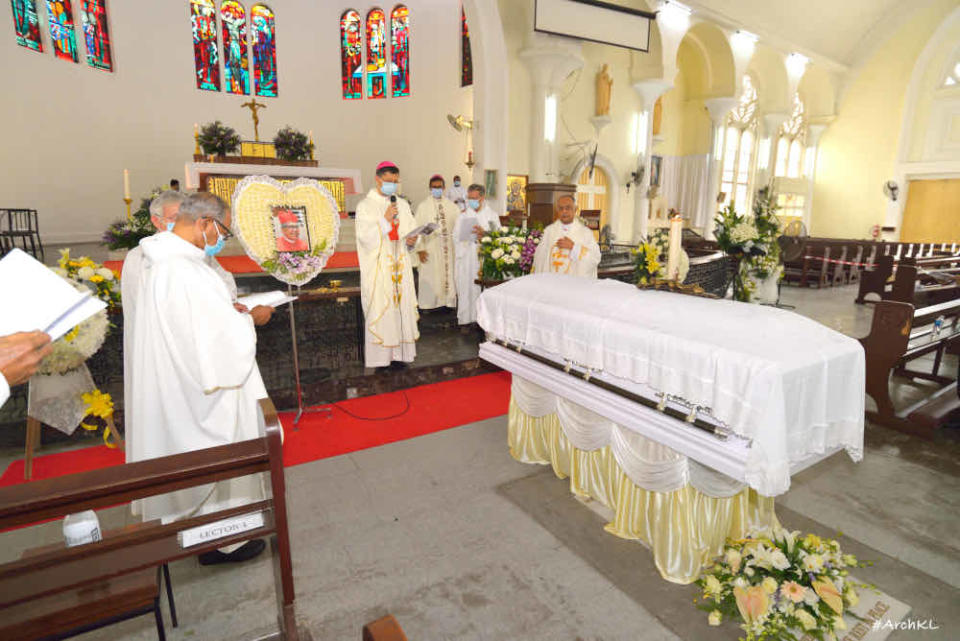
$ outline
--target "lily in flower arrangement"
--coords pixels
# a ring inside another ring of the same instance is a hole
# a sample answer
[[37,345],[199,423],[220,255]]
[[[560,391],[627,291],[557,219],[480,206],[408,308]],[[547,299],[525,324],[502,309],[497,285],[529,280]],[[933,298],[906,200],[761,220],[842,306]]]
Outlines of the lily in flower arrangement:
[[746,634],[745,641],[795,641],[805,635],[821,641],[835,641],[836,635],[846,629],[843,617],[845,608],[859,603],[858,588],[869,587],[850,578],[848,569],[867,566],[850,554],[843,554],[837,541],[776,527],[752,530],[744,539],[728,542],[722,558],[697,581],[704,602],[697,607],[708,612],[708,624],[718,626],[726,619],[737,620]]
[[[491,230],[480,238],[479,251],[481,262],[480,276],[486,280],[504,280],[523,275],[521,261],[528,236],[528,231],[518,227],[506,227],[499,230]],[[532,266],[532,254],[529,259]]]
[[323,255],[327,246],[326,239],[324,239],[311,250],[305,251],[277,252],[273,257],[262,262],[261,267],[267,272],[273,274],[282,274],[301,284],[305,283],[312,275],[317,275],[323,264]]
[[[633,250],[635,274],[638,284],[642,286],[651,285],[660,280],[667,279],[667,258],[669,251],[669,229],[658,229],[652,233],[647,240],[643,240]],[[678,268],[678,280],[681,284],[688,274],[690,267],[689,257],[686,251],[681,249]]]
[[768,186],[757,191],[755,196],[752,216],[738,214],[732,201],[715,219],[714,234],[720,249],[740,262],[734,276],[734,299],[749,303],[760,281],[782,271],[779,260],[780,252],[777,240],[780,230],[779,221],[775,214],[775,200]]

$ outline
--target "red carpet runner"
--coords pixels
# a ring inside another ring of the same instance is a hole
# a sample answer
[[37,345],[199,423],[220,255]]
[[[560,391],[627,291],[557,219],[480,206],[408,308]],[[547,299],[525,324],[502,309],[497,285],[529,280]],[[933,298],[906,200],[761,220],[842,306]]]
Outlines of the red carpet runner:
[[[510,375],[506,371],[488,374],[425,385],[398,392],[347,400],[336,404],[329,418],[323,414],[305,414],[294,431],[292,423],[296,413],[285,412],[280,415],[285,434],[284,462],[287,467],[399,441],[505,414],[508,409],[510,390]],[[124,464],[123,451],[96,446],[36,457],[33,464],[34,479],[42,479]],[[20,459],[11,463],[0,478],[0,487],[23,483],[24,460]],[[340,407],[359,417],[374,418],[393,416],[406,408],[405,393],[409,401],[409,410],[401,416],[385,420],[363,420],[348,415]]]

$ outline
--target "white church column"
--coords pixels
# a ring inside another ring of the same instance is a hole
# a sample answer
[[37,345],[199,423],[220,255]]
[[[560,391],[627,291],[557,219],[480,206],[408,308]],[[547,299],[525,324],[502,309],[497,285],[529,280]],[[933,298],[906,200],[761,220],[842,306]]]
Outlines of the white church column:
[[672,87],[671,83],[663,79],[656,78],[634,82],[633,87],[641,97],[641,105],[637,120],[638,126],[643,128],[637,132],[637,143],[638,163],[646,167],[642,181],[636,188],[634,192],[634,214],[633,237],[635,242],[647,237],[648,232],[649,204],[648,193],[652,168],[650,164],[650,159],[652,146],[653,112],[654,106],[658,98]]
[[804,223],[808,231],[811,229],[811,221],[815,180],[816,176],[819,141],[824,131],[825,131],[829,123],[813,123],[808,125],[807,136],[807,147],[804,155],[805,161],[804,174],[808,182],[804,213]]
[[708,163],[709,186],[707,192],[702,195],[702,204],[701,211],[705,213],[706,220],[694,221],[697,225],[702,227],[704,238],[713,239],[713,221],[716,210],[716,198],[719,191],[721,163],[724,151],[722,147],[723,141],[723,132],[729,112],[737,106],[737,97],[720,97],[708,99],[704,101],[712,122],[710,152]]
[[759,187],[769,184],[775,175],[777,156],[777,146],[780,129],[789,117],[789,114],[781,113],[768,113],[763,115],[761,120],[763,129],[758,150],[757,171],[755,184]]
[[531,100],[532,111],[530,141],[530,182],[556,182],[560,180],[557,146],[557,126],[559,119],[559,90],[566,78],[574,71],[582,67],[584,63],[579,44],[572,44],[553,37],[541,37],[537,46],[529,47],[520,51],[519,55],[528,68],[533,89]]

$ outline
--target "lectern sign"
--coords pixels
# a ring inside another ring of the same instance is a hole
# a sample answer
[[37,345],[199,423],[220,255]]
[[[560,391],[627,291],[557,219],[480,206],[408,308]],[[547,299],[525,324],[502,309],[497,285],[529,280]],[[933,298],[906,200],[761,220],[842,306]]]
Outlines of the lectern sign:
[[281,183],[268,176],[247,176],[237,184],[232,197],[233,229],[247,254],[267,272],[283,282],[294,285],[303,285],[318,275],[336,248],[339,230],[339,212],[335,199],[328,190],[314,179],[303,178],[287,183]]

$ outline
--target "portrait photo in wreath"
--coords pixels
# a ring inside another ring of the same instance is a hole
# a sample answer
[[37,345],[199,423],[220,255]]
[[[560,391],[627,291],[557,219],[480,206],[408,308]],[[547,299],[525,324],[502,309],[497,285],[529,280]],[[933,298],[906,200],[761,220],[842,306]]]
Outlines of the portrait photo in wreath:
[[311,250],[309,231],[306,221],[306,208],[281,205],[272,207],[275,239],[277,252],[286,252],[307,251]]

